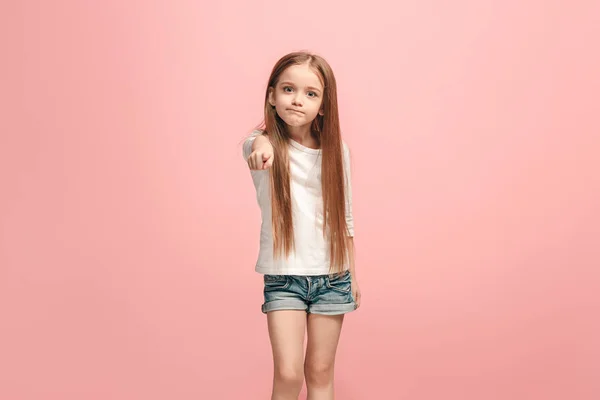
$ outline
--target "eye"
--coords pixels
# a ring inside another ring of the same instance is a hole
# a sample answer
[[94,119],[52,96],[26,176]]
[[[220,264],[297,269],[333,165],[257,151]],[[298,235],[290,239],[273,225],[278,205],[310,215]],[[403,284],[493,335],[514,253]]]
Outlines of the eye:
[[309,97],[317,97],[317,96],[316,92],[310,91],[307,93]]
[[290,86],[285,86],[284,88],[283,86],[283,91],[289,93],[291,93],[293,90],[294,89]]

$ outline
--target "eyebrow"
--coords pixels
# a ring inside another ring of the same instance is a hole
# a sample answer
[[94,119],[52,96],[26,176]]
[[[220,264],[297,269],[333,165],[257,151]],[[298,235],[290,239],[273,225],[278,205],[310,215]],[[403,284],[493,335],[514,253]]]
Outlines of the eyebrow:
[[[321,92],[322,90],[318,88],[312,86],[308,86],[307,89],[308,89]],[[287,84],[293,86],[297,86],[293,83],[288,81],[283,81],[285,82],[281,82],[281,85],[283,85]]]

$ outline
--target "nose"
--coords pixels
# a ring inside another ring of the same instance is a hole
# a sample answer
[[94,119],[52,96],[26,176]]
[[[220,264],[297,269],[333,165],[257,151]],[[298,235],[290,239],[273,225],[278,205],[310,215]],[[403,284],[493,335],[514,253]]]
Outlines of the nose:
[[300,108],[303,104],[303,102],[301,94],[297,93],[294,97],[292,101],[292,104],[295,106],[299,106]]

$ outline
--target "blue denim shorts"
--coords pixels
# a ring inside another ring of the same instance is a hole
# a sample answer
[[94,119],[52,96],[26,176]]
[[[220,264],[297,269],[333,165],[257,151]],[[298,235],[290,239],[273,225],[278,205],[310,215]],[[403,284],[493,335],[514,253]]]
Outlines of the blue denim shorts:
[[351,288],[351,272],[347,270],[341,274],[334,274],[310,276],[292,275],[264,275],[264,303],[261,308],[263,313],[278,310],[304,310],[308,313],[331,315],[344,314],[353,311],[356,307]]

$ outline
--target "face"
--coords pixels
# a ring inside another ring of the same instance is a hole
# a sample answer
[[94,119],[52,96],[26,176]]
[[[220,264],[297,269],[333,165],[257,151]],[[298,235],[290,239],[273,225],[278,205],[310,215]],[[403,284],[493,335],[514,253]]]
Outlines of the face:
[[323,86],[318,76],[308,64],[302,65],[293,65],[287,68],[280,76],[276,86],[269,89],[269,103],[276,108],[278,114],[289,126],[296,127],[300,127],[310,124],[316,117],[319,114],[323,115],[321,108],[323,95]]

